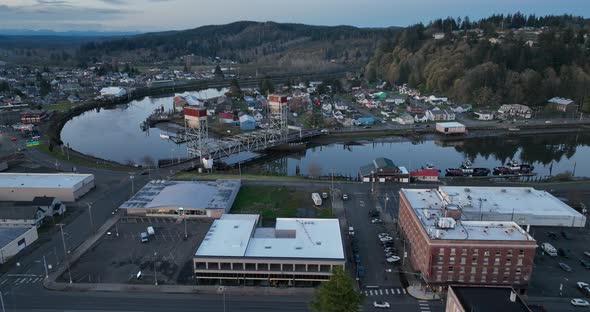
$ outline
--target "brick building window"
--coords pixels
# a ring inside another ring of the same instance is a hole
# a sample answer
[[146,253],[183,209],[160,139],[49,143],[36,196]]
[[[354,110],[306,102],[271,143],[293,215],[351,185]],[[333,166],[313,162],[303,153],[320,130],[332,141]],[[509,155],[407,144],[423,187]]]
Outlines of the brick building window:
[[503,279],[503,283],[508,283],[508,276],[504,276]]
[[455,251],[456,252],[455,248],[451,248],[451,252],[450,250],[451,255],[455,255]]
[[498,268],[493,268],[493,274],[498,274]]
[[494,261],[494,265],[499,265],[500,263],[500,258],[495,258]]
[[442,281],[442,275],[441,274],[437,274],[436,279],[436,281]]
[[467,249],[465,248],[463,248],[461,254],[462,255],[466,255],[467,253]]
[[475,258],[472,258],[472,263],[471,261],[472,265],[476,265],[477,263],[477,258],[473,257]]
[[437,262],[439,263],[443,263],[444,261],[444,257],[440,256],[437,258]]
[[454,271],[454,267],[453,266],[449,266],[448,268],[448,272],[451,273]]
[[509,267],[505,267],[504,272],[507,272],[505,274],[508,272],[510,272],[510,268]]
[[490,256],[490,251],[485,251],[484,254],[484,256]]
[[482,274],[487,274],[487,268],[485,267],[483,268],[482,269]]
[[460,273],[463,274],[465,273],[465,267],[461,266],[460,269]]
[[461,257],[460,265],[461,264],[463,265],[466,264],[466,258],[465,257]]
[[454,264],[455,262],[455,257],[449,257],[449,262],[450,264]]
[[511,258],[507,258],[505,264],[506,266],[510,266],[511,264]]
[[500,251],[498,251],[495,253],[496,257],[500,257],[501,254]]
[[476,272],[476,267],[471,267],[471,274],[475,274]]
[[476,248],[472,250],[472,254],[476,256],[478,255],[478,249]]
[[483,261],[483,265],[487,265],[485,266],[489,265],[489,258],[484,258]]
[[521,268],[516,268],[515,271],[517,275],[521,274]]
[[517,265],[520,266],[524,265],[523,264],[523,259],[521,258],[520,257],[517,261]]
[[439,248],[439,254],[444,254],[444,248]]
[[507,250],[507,256],[512,256],[512,250]]
[[519,251],[519,256],[524,256],[524,251],[525,250],[521,249]]

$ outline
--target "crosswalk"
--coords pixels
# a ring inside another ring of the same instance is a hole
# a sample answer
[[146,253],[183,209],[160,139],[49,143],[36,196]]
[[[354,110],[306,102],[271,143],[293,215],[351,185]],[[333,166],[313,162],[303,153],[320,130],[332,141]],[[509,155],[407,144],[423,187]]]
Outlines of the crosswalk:
[[407,291],[403,288],[372,288],[374,289],[369,289],[361,290],[361,293],[368,297],[385,296],[389,296],[406,295]]
[[28,274],[18,275],[12,275],[8,274],[1,277],[0,280],[0,287],[16,287],[16,288],[31,284],[37,284],[42,282],[44,277],[43,275]]
[[418,302],[419,304],[420,312],[430,312],[430,307],[428,301],[424,300],[419,300]]

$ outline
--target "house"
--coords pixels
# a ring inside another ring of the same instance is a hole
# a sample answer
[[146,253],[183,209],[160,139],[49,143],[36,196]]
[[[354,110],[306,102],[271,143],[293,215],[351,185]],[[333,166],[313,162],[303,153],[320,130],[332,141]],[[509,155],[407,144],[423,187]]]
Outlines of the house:
[[222,112],[218,114],[218,118],[220,123],[226,123],[226,124],[230,123],[234,123],[234,117],[233,113],[229,112]]
[[0,225],[7,226],[40,226],[43,222],[44,218],[48,217],[52,217],[56,215],[63,215],[66,211],[66,207],[57,197],[41,196],[37,196],[31,201],[18,201],[0,202]]
[[102,88],[100,91],[101,96],[106,97],[119,97],[123,96],[127,94],[127,92],[125,89],[118,87],[104,87],[106,88]]
[[240,130],[255,130],[257,123],[253,116],[248,115],[243,115],[239,117]]
[[438,182],[439,172],[437,169],[431,168],[421,168],[421,169],[410,171],[410,175],[411,179],[416,181],[433,182]]
[[413,124],[414,122],[414,117],[407,113],[404,113],[400,116],[392,119],[393,122],[396,122],[403,125],[409,124]]
[[493,112],[485,111],[476,111],[478,112],[474,112],[475,117],[477,120],[486,121],[493,120],[494,118],[495,117]]
[[436,131],[440,133],[447,134],[463,134],[467,132],[465,125],[462,124],[457,122],[444,122],[440,123],[436,123]]
[[519,104],[503,104],[498,110],[498,112],[499,116],[503,118],[514,117],[519,117],[529,119],[532,117],[532,111],[528,106]]
[[448,102],[448,98],[446,97],[437,97],[433,95],[431,95],[425,100],[428,102],[434,105],[439,104],[445,104]]
[[451,120],[455,120],[455,113],[447,111],[448,110],[437,110],[431,109],[433,110],[428,110],[425,112],[425,116],[429,119],[428,120],[434,121]]
[[423,114],[416,114],[414,117],[414,122],[419,123],[423,122],[427,122],[429,120],[427,116]]
[[261,122],[263,120],[264,116],[258,111],[253,115],[254,120],[257,122]]
[[363,182],[378,182],[382,183],[387,182],[396,182],[409,183],[409,173],[405,167],[399,167],[394,164],[393,161],[387,158],[379,157],[372,161],[371,163],[361,167],[359,171],[360,176]]
[[578,108],[574,101],[570,99],[562,98],[558,97],[554,97],[548,101],[548,105],[552,106],[555,109],[560,112],[576,112]]
[[433,34],[433,38],[436,40],[441,40],[445,38],[445,33],[441,32],[438,32]]
[[406,104],[406,96],[400,95],[393,95],[385,100],[386,103],[392,103],[396,105]]
[[472,105],[468,104],[463,104],[465,105],[459,105],[450,109],[452,112],[457,113],[464,113],[472,110]]

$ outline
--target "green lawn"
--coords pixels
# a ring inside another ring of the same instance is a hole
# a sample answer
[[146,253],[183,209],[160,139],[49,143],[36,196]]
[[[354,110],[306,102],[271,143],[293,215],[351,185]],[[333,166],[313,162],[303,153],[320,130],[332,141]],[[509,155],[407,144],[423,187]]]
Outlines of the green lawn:
[[36,147],[39,151],[45,154],[49,155],[59,161],[69,162],[70,163],[95,168],[114,170],[129,171],[130,167],[119,165],[109,162],[98,161],[88,158],[81,156],[74,152],[68,153],[67,152],[63,153],[60,148],[55,148],[50,152],[48,144],[43,143]]
[[44,108],[51,110],[65,111],[71,108],[72,107],[79,105],[75,103],[65,102],[61,102],[54,104],[45,106]]
[[[238,194],[232,208],[231,213],[243,214],[252,213],[261,215],[263,219],[274,219],[278,217],[297,217],[297,208],[315,209],[312,202],[310,193],[302,190],[281,186],[249,185],[243,185]],[[326,203],[323,207],[316,211],[316,217],[321,218],[326,218],[333,217],[330,207]]]

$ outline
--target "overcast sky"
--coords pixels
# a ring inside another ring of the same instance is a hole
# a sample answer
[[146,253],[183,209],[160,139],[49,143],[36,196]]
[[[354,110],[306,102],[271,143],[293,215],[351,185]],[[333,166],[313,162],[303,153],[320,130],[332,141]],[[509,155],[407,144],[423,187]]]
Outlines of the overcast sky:
[[382,0],[191,0],[0,0],[0,29],[48,29],[59,30],[148,31],[191,28],[212,24],[222,24],[242,20],[292,22],[321,25],[350,25],[364,27],[405,26],[419,22],[427,22],[434,18],[451,16],[455,17],[468,15],[473,19],[497,13],[504,13],[520,11],[527,14],[533,13],[539,15],[568,13],[590,17],[590,0]]

